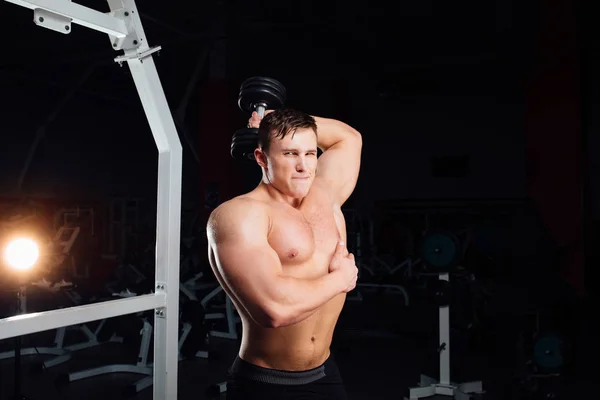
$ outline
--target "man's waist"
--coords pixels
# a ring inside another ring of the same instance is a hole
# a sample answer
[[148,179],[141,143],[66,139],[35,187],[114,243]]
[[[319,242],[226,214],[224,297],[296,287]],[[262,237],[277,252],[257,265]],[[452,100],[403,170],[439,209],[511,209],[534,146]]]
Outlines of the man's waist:
[[236,379],[246,379],[267,384],[290,385],[300,385],[314,382],[326,376],[326,365],[334,363],[332,358],[329,354],[325,361],[315,367],[306,369],[281,369],[262,366],[243,359],[239,356],[236,358],[229,371],[232,377]]
[[311,370],[320,366],[331,356],[329,345],[322,349],[315,349],[314,347],[305,349],[289,344],[288,346],[280,348],[258,349],[250,347],[241,350],[239,354],[239,358],[251,364],[262,368],[269,369],[293,372],[299,372]]

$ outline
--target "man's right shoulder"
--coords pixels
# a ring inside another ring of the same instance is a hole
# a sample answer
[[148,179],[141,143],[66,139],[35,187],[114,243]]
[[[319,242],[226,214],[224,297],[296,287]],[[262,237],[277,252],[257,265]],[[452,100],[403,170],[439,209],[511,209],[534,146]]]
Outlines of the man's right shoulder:
[[210,217],[220,219],[234,216],[236,217],[250,213],[253,214],[266,214],[267,209],[265,203],[249,196],[238,196],[222,203],[211,212]]
[[257,228],[264,223],[268,223],[268,208],[265,202],[246,196],[239,196],[222,203],[212,211],[209,217],[207,229],[212,234],[243,230],[248,227],[256,226]]

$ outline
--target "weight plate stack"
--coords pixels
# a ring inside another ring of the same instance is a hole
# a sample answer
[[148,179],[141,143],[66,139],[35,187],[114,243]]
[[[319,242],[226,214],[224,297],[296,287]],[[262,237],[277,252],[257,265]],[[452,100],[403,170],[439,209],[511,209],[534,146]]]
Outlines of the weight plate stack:
[[264,104],[267,109],[279,109],[283,107],[286,99],[286,89],[280,82],[274,79],[265,77],[252,77],[243,82],[240,88],[238,99],[238,105],[241,110],[249,114],[255,111],[256,104]]
[[257,147],[258,143],[258,128],[243,128],[237,131],[236,131],[232,138],[231,149],[231,156],[237,160],[254,160],[254,151]]

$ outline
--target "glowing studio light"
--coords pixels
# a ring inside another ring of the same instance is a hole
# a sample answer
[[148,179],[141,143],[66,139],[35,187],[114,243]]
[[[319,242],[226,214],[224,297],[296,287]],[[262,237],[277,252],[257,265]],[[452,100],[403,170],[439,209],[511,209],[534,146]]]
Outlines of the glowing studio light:
[[27,238],[19,238],[11,241],[5,248],[4,255],[5,260],[9,266],[16,270],[30,270],[35,264],[39,257],[39,248],[36,242]]

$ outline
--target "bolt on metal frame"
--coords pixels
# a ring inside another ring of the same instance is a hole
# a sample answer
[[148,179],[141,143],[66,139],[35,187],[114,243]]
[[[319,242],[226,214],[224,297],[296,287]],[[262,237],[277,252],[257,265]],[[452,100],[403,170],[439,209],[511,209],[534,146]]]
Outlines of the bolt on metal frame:
[[44,312],[24,314],[0,320],[0,340],[27,334],[154,309],[154,358],[153,399],[173,400],[177,398],[179,286],[180,217],[181,208],[182,147],[152,56],[160,47],[149,47],[135,2],[131,0],[107,0],[111,11],[103,13],[66,0],[4,0],[33,10],[36,25],[69,35],[73,23],[108,34],[111,46],[116,50],[122,50],[123,54],[114,59],[121,65],[126,63],[129,67],[153,135],[159,154],[158,180],[155,287],[154,293],[131,298]]

